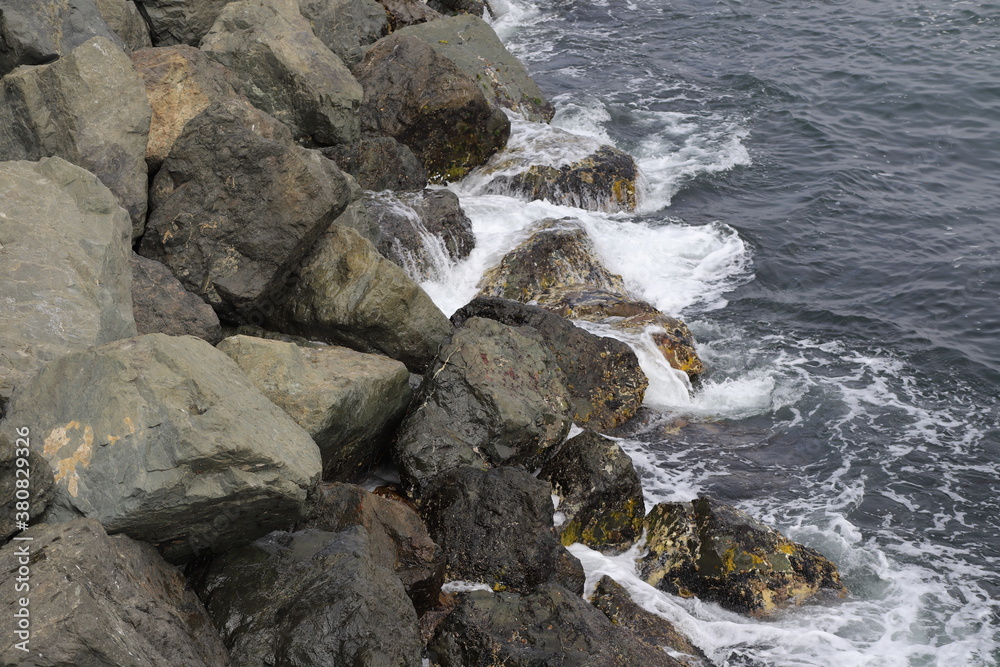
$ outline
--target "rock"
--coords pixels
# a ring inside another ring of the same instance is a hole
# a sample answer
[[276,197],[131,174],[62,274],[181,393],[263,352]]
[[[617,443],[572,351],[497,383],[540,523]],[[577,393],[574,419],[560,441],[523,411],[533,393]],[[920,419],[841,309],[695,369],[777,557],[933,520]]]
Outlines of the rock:
[[399,31],[399,35],[415,36],[433,48],[438,55],[449,60],[476,83],[490,101],[521,115],[530,121],[547,122],[554,116],[554,107],[547,101],[535,82],[529,77],[523,64],[507,50],[489,25],[480,18],[467,14],[460,14],[410,26]]
[[196,46],[209,31],[224,8],[231,0],[135,0],[151,24],[151,35],[154,46],[166,46],[180,44]]
[[232,358],[259,390],[307,431],[319,447],[322,456],[324,478],[351,482],[371,470],[381,459],[412,398],[407,369],[402,363],[376,355],[366,354],[338,347],[301,347],[296,344],[241,335],[224,339],[217,348]]
[[44,512],[51,500],[54,492],[54,479],[47,462],[31,445],[31,426],[15,425],[10,430],[13,440],[0,432],[0,512],[0,547],[12,535],[19,531],[18,524],[34,523]]
[[97,520],[80,518],[67,523],[34,525],[21,535],[32,540],[11,543],[0,549],[0,580],[5,591],[4,615],[11,619],[19,608],[14,582],[26,550],[30,555],[30,591],[21,594],[30,600],[30,654],[14,648],[17,633],[6,633],[0,644],[0,664],[51,667],[74,665],[101,667],[144,667],[169,664],[196,667],[225,667],[230,664],[226,652],[202,605],[179,572],[165,562],[154,548],[121,535],[109,536]]
[[59,156],[93,173],[112,191],[131,217],[134,239],[141,235],[146,214],[148,185],[145,157],[151,114],[141,79],[119,45],[103,37],[97,37],[86,42],[51,64],[18,69],[3,78],[0,96],[0,160],[37,160],[43,157]]
[[486,0],[428,0],[428,5],[440,13],[447,15],[468,14],[482,19],[489,6]]
[[419,24],[440,19],[441,15],[436,11],[420,0],[379,0],[388,18],[389,32],[394,32],[407,26]]
[[614,580],[605,575],[598,582],[589,600],[596,608],[606,615],[615,626],[626,628],[634,633],[647,643],[666,648],[675,653],[675,657],[687,667],[715,667],[705,654],[667,620],[642,608],[634,602],[627,591]]
[[390,137],[362,136],[360,141],[322,149],[323,154],[336,162],[341,169],[355,177],[362,189],[372,191],[395,190],[408,191],[423,189],[427,184],[427,171],[409,148]]
[[188,122],[154,180],[150,197],[151,213],[139,253],[165,263],[184,286],[214,307],[222,320],[260,324],[279,306],[278,299],[292,270],[346,206],[349,192],[346,177],[319,153],[292,145],[288,130],[275,119],[236,99],[212,104]]
[[392,137],[412,150],[425,166],[432,180],[442,182],[459,180],[471,169],[483,163],[494,153],[505,145],[510,133],[510,121],[500,109],[491,103],[476,82],[448,58],[441,55],[425,41],[414,35],[393,34],[374,43],[353,73],[365,90],[361,110],[362,132]]
[[45,158],[37,162],[0,162],[0,280],[4,295],[0,306],[0,413],[15,388],[27,381],[46,363],[68,353],[136,335],[132,310],[129,260],[131,225],[127,213],[119,207],[113,194],[92,174],[59,158]]
[[401,501],[370,493],[361,487],[342,483],[325,483],[321,485],[320,497],[315,516],[301,527],[322,531],[337,532],[355,526],[363,526],[368,532],[375,561],[383,567],[393,570],[400,579],[418,614],[436,605],[443,580],[444,562],[442,550],[432,540],[416,510]]
[[132,300],[137,332],[141,334],[160,333],[177,336],[192,335],[214,344],[223,339],[219,320],[213,309],[197,296],[186,290],[166,266],[153,260],[133,254],[131,263],[132,271]]
[[352,229],[334,225],[321,237],[308,257],[303,261],[285,300],[285,306],[275,317],[275,324],[282,330],[367,352],[379,353],[403,362],[412,372],[423,372],[434,358],[440,345],[451,333],[451,324],[424,291],[397,266],[380,255],[369,241]]
[[428,369],[410,412],[399,431],[394,454],[405,484],[419,492],[435,475],[462,466],[486,467],[505,465],[520,465],[530,469],[536,468],[550,449],[563,442],[570,427],[569,397],[560,379],[558,368],[536,332],[528,328],[516,329],[488,319],[470,318],[441,350],[433,365]]
[[631,459],[616,442],[588,429],[564,443],[543,465],[539,477],[549,482],[554,492],[560,499],[558,510],[565,520],[559,527],[561,540],[564,546],[578,542],[606,553],[619,553],[628,549],[642,536],[645,509],[641,484]]
[[101,15],[109,26],[121,39],[126,50],[132,51],[151,47],[152,45],[149,29],[135,2],[126,0],[95,0]]
[[144,82],[147,97],[152,108],[152,114],[146,160],[151,171],[155,172],[169,154],[175,140],[180,136],[186,123],[214,102],[238,97],[233,85],[236,81],[233,75],[198,49],[185,45],[173,46],[139,50],[130,54],[133,64]]
[[234,665],[288,665],[319,667],[337,665],[380,665],[406,667],[420,667],[422,646],[417,627],[417,616],[397,576],[379,564],[364,527],[358,527],[338,533],[310,530],[293,533],[276,532],[216,558],[198,579],[196,585],[229,650]]
[[182,561],[201,551],[224,551],[305,517],[307,502],[321,471],[320,451],[306,433],[259,392],[228,357],[201,339],[150,334],[67,355],[50,363],[14,396],[8,416],[9,424],[31,424],[35,440],[54,472],[58,492],[46,518],[55,522],[76,516],[96,517],[110,532],[121,532],[157,546],[169,561]]
[[653,508],[646,520],[648,553],[639,563],[639,571],[646,581],[664,591],[685,596],[695,596],[715,602],[728,609],[755,617],[770,617],[783,607],[801,603],[823,591],[843,597],[847,591],[841,583],[836,567],[816,551],[787,539],[777,531],[754,519],[744,512],[704,496],[689,503],[662,503]]
[[94,0],[5,0],[0,17],[0,76],[4,76],[20,65],[39,65],[53,62],[94,37],[105,37],[124,49],[122,40],[107,23]]
[[470,317],[486,317],[510,326],[529,326],[538,331],[563,374],[563,381],[570,396],[574,422],[601,431],[617,427],[635,415],[642,403],[649,382],[639,366],[635,352],[626,344],[613,338],[597,336],[573,324],[563,317],[540,308],[509,300],[489,297],[478,297],[452,315],[452,323],[459,326]]
[[504,466],[488,470],[463,466],[442,474],[432,480],[420,500],[420,510],[431,536],[444,552],[446,565],[445,576],[447,580],[460,580],[486,583],[495,590],[513,590],[527,593],[565,573],[560,561],[568,559],[574,561],[576,572],[570,572],[569,583],[582,594],[583,573],[581,564],[560,545],[553,529],[553,507],[549,485],[521,469]]
[[359,113],[363,91],[343,62],[314,35],[307,20],[300,15],[294,0],[242,0],[227,5],[201,44],[202,51],[234,72],[241,84],[240,90],[254,105],[289,126],[298,142],[326,145],[353,142],[359,139]]
[[298,0],[298,6],[302,16],[308,20],[315,36],[340,58],[346,65],[351,66],[361,61],[368,46],[387,34],[389,30],[389,23],[385,8],[373,0]]
[[548,584],[529,595],[477,591],[461,595],[458,608],[447,617],[428,646],[431,667],[455,667],[469,665],[516,667],[534,667],[545,665],[592,667],[617,667],[640,665],[651,667],[685,667],[658,647],[644,642],[628,630],[614,625],[602,614],[577,595],[560,586]]

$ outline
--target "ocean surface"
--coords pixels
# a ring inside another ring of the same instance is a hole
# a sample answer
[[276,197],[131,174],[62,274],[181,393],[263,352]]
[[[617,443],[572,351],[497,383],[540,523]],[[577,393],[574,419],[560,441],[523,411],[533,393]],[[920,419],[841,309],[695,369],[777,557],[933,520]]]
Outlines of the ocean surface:
[[709,371],[694,393],[638,339],[633,340],[651,381],[645,420],[621,441],[643,475],[648,504],[712,494],[750,512],[834,560],[852,594],[843,602],[805,605],[768,622],[746,619],[708,603],[661,594],[636,578],[629,555],[611,558],[574,545],[593,580],[603,572],[616,576],[643,606],[673,621],[720,665],[973,666],[1000,664],[1000,94],[1000,4],[977,1],[762,0],[741,1],[493,0],[495,28],[557,107],[553,128],[515,120],[511,149],[551,165],[566,164],[590,147],[609,142],[635,156],[642,172],[639,212],[609,215],[483,193],[491,177],[477,173],[452,186],[474,224],[478,248],[460,265],[445,264],[423,285],[447,314],[472,298],[481,272],[523,239],[533,220],[571,215],[584,221],[606,263],[636,294],[689,322]]

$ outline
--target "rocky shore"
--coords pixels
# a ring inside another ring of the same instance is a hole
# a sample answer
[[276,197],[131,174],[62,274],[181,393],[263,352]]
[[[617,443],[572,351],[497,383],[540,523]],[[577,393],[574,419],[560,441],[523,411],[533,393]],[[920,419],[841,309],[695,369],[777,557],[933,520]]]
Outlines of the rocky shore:
[[490,5],[469,0],[11,0],[0,7],[0,325],[0,665],[369,666],[712,665],[711,660],[667,621],[641,607],[612,579],[590,580],[567,546],[579,543],[608,554],[637,553],[636,569],[651,586],[763,619],[808,601],[821,603],[847,594],[833,563],[739,510],[707,497],[647,507],[633,462],[608,433],[636,416],[649,383],[629,345],[575,326],[574,321],[650,338],[667,363],[695,386],[704,367],[686,324],[631,294],[622,278],[604,267],[583,225],[572,219],[539,219],[528,237],[483,276],[479,296],[448,318],[420,286],[438,255],[460,261],[477,243],[457,196],[439,187],[479,169],[497,173],[493,191],[597,210],[633,210],[639,173],[631,156],[605,145],[562,167],[532,164],[505,150],[513,122],[547,123],[554,108],[486,22]]

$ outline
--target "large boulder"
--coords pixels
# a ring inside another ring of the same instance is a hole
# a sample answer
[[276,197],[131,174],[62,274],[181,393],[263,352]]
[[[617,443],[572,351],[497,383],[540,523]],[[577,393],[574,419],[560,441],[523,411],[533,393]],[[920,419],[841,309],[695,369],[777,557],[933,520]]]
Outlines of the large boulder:
[[528,593],[546,582],[557,581],[578,593],[582,593],[584,578],[582,566],[559,542],[553,528],[553,506],[550,486],[522,469],[505,466],[488,470],[464,467],[441,474],[430,483],[420,500],[420,510],[431,536],[443,551],[446,563],[445,578],[451,580],[483,582],[495,590],[512,590]]
[[334,225],[321,237],[309,255],[301,264],[284,301],[284,307],[275,315],[274,322],[282,330],[372,353],[379,353],[403,362],[413,372],[422,373],[434,358],[440,345],[452,332],[451,324],[426,293],[400,268],[380,255],[370,242],[353,229]]
[[233,84],[237,81],[233,75],[198,49],[187,45],[138,50],[130,54],[134,66],[143,80],[152,113],[146,159],[151,171],[156,171],[169,154],[174,142],[181,134],[187,122],[213,103],[237,97]]
[[628,630],[617,626],[579,596],[558,585],[548,584],[527,596],[509,592],[493,593],[479,591],[462,594],[458,606],[445,620],[428,646],[431,667],[461,667],[474,665],[514,667],[564,666],[569,667],[618,667],[642,665],[648,667],[686,667],[657,646],[645,642]]
[[130,51],[152,47],[149,28],[135,2],[128,0],[94,0],[102,16],[109,26],[122,40],[126,49]]
[[294,267],[347,205],[349,190],[345,175],[318,153],[293,145],[288,131],[282,124],[243,101],[231,100],[211,105],[187,123],[154,180],[150,198],[151,213],[139,253],[167,264],[184,286],[212,305],[223,320],[261,324],[277,306],[277,299]]
[[307,20],[300,14],[294,0],[241,0],[226,6],[201,44],[201,50],[234,72],[241,82],[240,91],[257,107],[285,123],[299,142],[325,145],[354,142],[359,139],[359,110],[364,92],[344,63],[314,35]]
[[193,335],[214,344],[223,338],[220,323],[215,311],[199,297],[185,289],[168,268],[159,262],[133,254],[131,263],[132,273],[132,292],[133,312],[138,334],[161,333],[172,335]]
[[80,515],[96,518],[111,532],[122,532],[157,546],[169,561],[182,561],[203,550],[224,551],[303,518],[321,471],[320,452],[307,433],[261,394],[227,356],[199,338],[151,334],[64,356],[50,363],[13,397],[8,415],[9,424],[31,424],[35,441],[54,472],[57,491],[47,519],[57,521]]
[[363,526],[337,533],[309,530],[292,533],[276,532],[216,558],[196,580],[196,586],[231,655],[234,665],[295,665],[299,667],[323,667],[337,665],[383,665],[397,667],[420,667],[422,645],[417,626],[417,616],[399,580],[391,570],[381,566]]
[[490,297],[478,297],[452,315],[452,323],[459,326],[471,317],[489,318],[514,327],[529,326],[538,331],[563,374],[563,381],[570,395],[574,422],[601,431],[617,427],[635,415],[642,403],[649,382],[639,366],[635,352],[626,344],[613,338],[597,336],[575,325],[563,317],[539,307],[505,299]]
[[628,549],[642,536],[645,508],[640,480],[631,459],[616,442],[587,429],[565,442],[542,466],[539,477],[549,482],[560,501],[558,507],[563,520],[559,527],[561,540],[564,545],[579,542],[600,551],[615,553]]
[[424,40],[416,36],[397,33],[380,40],[372,46],[353,72],[365,91],[361,111],[362,132],[392,137],[412,149],[426,168],[432,180],[443,182],[460,180],[471,169],[483,163],[494,153],[505,145],[510,133],[510,121],[500,108],[493,104],[474,80],[450,59],[440,54]]
[[95,37],[50,64],[17,69],[3,78],[0,94],[0,160],[37,160],[43,157],[59,156],[92,172],[112,191],[131,217],[134,239],[141,235],[146,214],[148,185],[145,155],[152,111],[147,101],[142,80],[119,45],[103,37]]
[[528,74],[523,64],[506,49],[491,27],[480,18],[467,14],[460,14],[400,29],[397,34],[416,37],[429,45],[441,56],[449,60],[476,83],[490,101],[511,110],[529,120],[539,122],[548,122],[554,116],[554,108]]
[[151,23],[151,35],[154,46],[166,46],[178,44],[198,45],[203,37],[207,34],[224,8],[231,0],[134,0],[142,7],[142,11]]
[[226,338],[217,347],[233,359],[260,391],[304,428],[318,445],[322,456],[324,478],[351,482],[370,471],[381,459],[412,398],[408,371],[402,363],[384,357],[331,346],[307,347],[280,341],[240,335]]
[[5,299],[0,300],[0,406],[5,405],[15,388],[29,379],[44,364],[67,353],[136,335],[131,299],[130,242],[132,227],[127,213],[119,206],[113,194],[92,174],[59,158],[45,158],[38,162],[0,162],[0,200],[3,204],[0,219],[0,281]]
[[340,58],[347,66],[353,66],[363,58],[366,47],[387,34],[390,29],[386,9],[374,0],[298,0],[298,5],[301,15],[308,20],[315,36]]
[[[15,646],[24,639],[15,632],[5,632],[0,640],[0,664],[4,666],[61,667],[68,665],[95,667],[147,667],[151,665],[183,665],[193,667],[226,667],[230,664],[224,647],[205,610],[181,574],[165,562],[152,547],[122,535],[109,536],[96,519],[77,518],[67,523],[34,525],[21,535],[26,541],[15,541],[0,549],[0,583],[10,594],[3,597],[2,609],[6,619],[12,619],[21,608],[20,599],[27,598],[30,623],[26,645],[30,652],[24,652]],[[15,594],[19,568],[29,562],[30,591]]]
[[639,571],[647,582],[669,593],[702,598],[734,611],[756,617],[769,617],[784,607],[801,603],[823,591],[842,597],[847,592],[840,580],[836,566],[816,551],[787,539],[777,531],[736,508],[721,503],[709,497],[702,497],[688,503],[660,503],[646,517],[648,553],[639,561]]
[[539,465],[547,452],[565,439],[571,423],[569,397],[562,383],[559,370],[537,333],[528,328],[515,329],[490,319],[470,318],[455,334],[426,373],[414,402],[415,407],[405,420],[399,432],[394,454],[404,481],[411,489],[419,491],[437,474],[462,466],[490,467],[504,465],[521,465],[533,470]]
[[21,425],[11,429],[11,438],[0,432],[0,513],[0,545],[6,542],[9,537],[29,524],[35,522],[45,511],[54,493],[54,479],[47,462],[36,449],[31,447],[31,427]]
[[358,142],[330,147],[322,149],[323,154],[336,162],[341,169],[356,178],[361,188],[370,191],[380,191],[387,190],[410,191],[423,189],[427,185],[428,173],[411,149],[392,138],[363,135]]

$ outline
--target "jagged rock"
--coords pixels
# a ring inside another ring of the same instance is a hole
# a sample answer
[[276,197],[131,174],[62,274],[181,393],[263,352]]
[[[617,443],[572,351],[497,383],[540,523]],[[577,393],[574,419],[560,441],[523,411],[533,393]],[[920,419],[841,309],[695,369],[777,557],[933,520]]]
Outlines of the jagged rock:
[[182,561],[203,550],[224,551],[305,517],[308,498],[321,473],[321,459],[314,441],[283,412],[266,399],[227,356],[199,338],[151,334],[64,356],[52,362],[13,396],[8,417],[11,424],[31,424],[35,440],[54,472],[57,491],[46,520],[57,521],[80,515],[98,519],[107,528],[156,545],[170,561]]
[[642,403],[649,382],[639,366],[635,352],[626,344],[613,338],[597,336],[573,324],[563,317],[538,307],[504,299],[489,297],[478,297],[452,315],[452,323],[459,326],[470,317],[483,317],[496,320],[510,326],[530,326],[538,331],[562,372],[574,413],[573,422],[601,431],[617,427],[635,415]]
[[630,458],[617,443],[590,430],[586,430],[563,444],[543,465],[538,477],[549,482],[554,492],[560,499],[558,509],[565,519],[559,527],[561,541],[565,546],[577,542],[605,552],[621,552],[632,546],[642,535],[645,512],[641,483]]
[[403,362],[412,372],[423,372],[434,358],[440,345],[451,333],[451,324],[426,293],[397,266],[380,255],[371,243],[352,229],[333,225],[318,241],[310,254],[302,263],[286,296],[282,310],[275,315],[274,322],[282,330],[368,352],[380,353]]
[[420,0],[378,0],[388,17],[389,32],[394,32],[407,26],[414,25],[436,20],[441,18],[441,14]]
[[237,363],[259,390],[307,431],[319,447],[322,456],[324,478],[351,482],[371,469],[382,457],[412,398],[407,369],[402,363],[381,356],[366,354],[338,347],[302,347],[291,343],[239,335],[225,339],[217,347]]
[[471,318],[460,327],[427,371],[411,412],[400,429],[394,452],[404,482],[412,489],[421,490],[435,475],[462,466],[489,467],[503,465],[521,465],[533,470],[540,463],[546,452],[564,440],[571,424],[568,395],[561,381],[558,368],[536,332],[528,328],[515,329],[490,319]]
[[341,60],[314,35],[307,20],[300,14],[294,0],[241,0],[227,5],[201,43],[201,50],[234,72],[241,84],[239,89],[254,105],[288,125],[299,142],[325,145],[354,142],[359,139],[359,111],[364,91]]
[[20,529],[17,525],[33,523],[41,516],[51,500],[54,492],[54,479],[47,462],[31,444],[31,426],[17,426],[8,424],[10,437],[0,432],[0,511],[4,512],[0,518],[0,545],[4,544],[8,538]]
[[149,29],[135,2],[126,0],[94,0],[102,16],[109,26],[123,41],[125,49],[131,51],[147,48],[152,46]]
[[333,163],[317,153],[292,145],[288,129],[273,118],[237,99],[214,103],[187,123],[153,182],[150,198],[152,210],[139,253],[167,264],[184,286],[214,307],[222,320],[260,324],[279,306],[277,299],[294,267],[347,205],[349,190],[346,178]]
[[60,667],[71,664],[98,667],[144,667],[170,664],[197,667],[228,667],[227,653],[205,610],[180,573],[165,562],[153,548],[122,535],[108,536],[97,520],[81,518],[66,523],[34,525],[21,535],[32,541],[13,542],[0,549],[0,581],[7,592],[4,613],[11,619],[18,608],[15,581],[25,550],[30,553],[30,591],[21,594],[30,600],[30,654],[15,648],[16,633],[6,633],[0,643],[0,666]]
[[237,97],[234,87],[235,77],[223,67],[195,48],[187,45],[138,50],[130,55],[134,66],[144,81],[147,97],[152,108],[152,116],[146,158],[151,171],[158,169],[188,122],[212,103]]
[[92,38],[99,36],[110,40],[123,49],[123,41],[106,22],[97,3],[92,0],[5,0],[0,15],[0,76],[4,76],[20,65],[38,65],[50,63],[65,55]]
[[417,626],[417,616],[399,580],[391,570],[381,566],[363,526],[337,533],[309,530],[292,533],[276,532],[215,558],[195,584],[231,655],[234,665],[294,665],[304,667],[321,667],[337,665],[382,665],[398,667],[420,667],[422,646]]
[[686,596],[694,595],[740,613],[756,617],[769,617],[782,608],[801,603],[824,590],[839,597],[846,594],[835,565],[814,550],[789,540],[772,528],[754,519],[744,512],[704,496],[689,503],[662,503],[653,508],[646,520],[648,553],[639,563],[640,573],[650,584],[670,593]]
[[389,32],[388,16],[384,7],[373,0],[298,0],[298,6],[302,16],[308,20],[315,35],[349,67],[361,61],[367,47]]
[[365,91],[361,110],[362,132],[392,137],[410,148],[425,166],[432,180],[448,182],[461,179],[469,170],[483,163],[495,152],[505,145],[510,133],[510,121],[500,109],[491,103],[476,82],[451,60],[441,55],[428,43],[417,36],[398,33],[379,40],[370,48],[361,64],[353,71]]
[[131,263],[132,271],[132,300],[137,332],[141,334],[160,333],[172,335],[193,335],[214,344],[223,339],[219,320],[213,309],[197,296],[186,290],[167,267],[156,261],[133,254]]
[[705,654],[667,620],[642,608],[633,601],[627,591],[614,580],[605,575],[598,582],[589,601],[616,626],[626,628],[636,634],[647,643],[667,648],[674,652],[679,662],[687,667],[714,667]]
[[401,29],[398,34],[416,37],[428,44],[441,56],[449,60],[476,83],[490,101],[515,112],[532,121],[547,122],[554,116],[554,108],[528,74],[523,64],[507,50],[489,25],[480,18],[467,14],[459,14]]
[[340,483],[323,483],[320,488],[321,493],[314,517],[300,527],[318,530],[336,532],[359,525],[367,529],[376,563],[394,571],[402,582],[419,615],[437,603],[444,575],[444,562],[442,550],[434,543],[416,510],[403,502],[371,493],[358,486]]
[[[432,480],[420,500],[420,510],[431,536],[444,552],[446,565],[445,579],[482,582],[498,590],[512,590],[528,593],[544,583],[556,580],[583,593],[583,566],[560,545],[553,528],[553,508],[550,486],[522,469],[503,466],[488,470],[462,467],[444,473]],[[575,567],[566,568],[565,561],[572,562]]]
[[29,380],[42,365],[67,353],[136,335],[131,303],[130,236],[132,229],[127,213],[119,207],[114,195],[92,174],[59,158],[46,158],[36,162],[0,162],[0,281],[5,299],[0,300],[0,412],[16,387]]
[[43,157],[59,156],[93,173],[112,191],[131,217],[134,239],[141,235],[146,214],[148,186],[145,153],[152,112],[146,98],[143,83],[119,45],[103,37],[95,37],[50,64],[21,68],[3,77],[0,95],[0,160],[37,160]]
[[201,40],[209,31],[224,7],[233,0],[135,0],[149,19],[152,29],[151,35],[154,46],[166,46],[180,44],[198,46]]
[[322,149],[323,154],[330,159],[334,160],[342,170],[356,178],[361,188],[371,191],[381,191],[386,190],[409,191],[423,189],[427,184],[427,171],[409,148],[390,137],[361,136],[360,141]]
[[658,647],[645,643],[627,629],[616,626],[582,598],[560,586],[548,584],[529,595],[477,591],[461,595],[458,607],[445,620],[428,646],[431,667],[485,666],[532,667],[551,665],[587,667],[618,667],[642,665],[648,667],[685,667]]
[[469,14],[482,19],[489,6],[486,0],[428,0],[428,5],[440,13],[446,15]]

